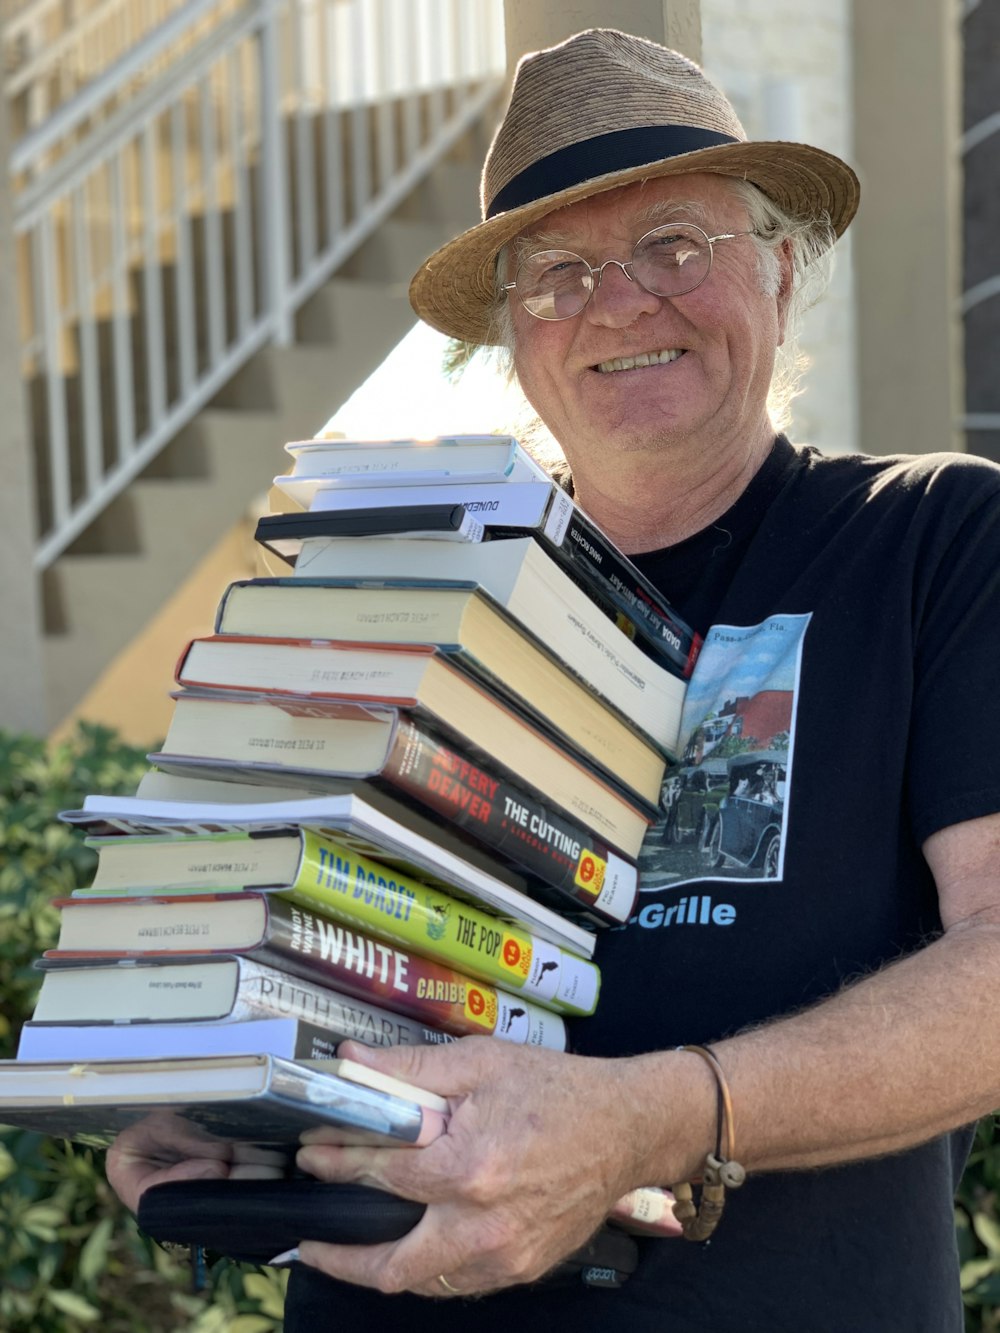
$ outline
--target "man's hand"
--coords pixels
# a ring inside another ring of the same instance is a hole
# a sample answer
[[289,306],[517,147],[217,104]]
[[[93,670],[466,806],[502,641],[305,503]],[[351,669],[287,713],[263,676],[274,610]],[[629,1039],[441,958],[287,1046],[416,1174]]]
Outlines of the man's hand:
[[[297,1165],[322,1180],[366,1183],[429,1204],[422,1221],[404,1239],[386,1244],[343,1247],[303,1241],[299,1258],[329,1275],[390,1293],[406,1290],[440,1298],[453,1289],[465,1296],[536,1280],[588,1240],[623,1193],[646,1183],[648,1144],[636,1129],[663,1115],[663,1108],[640,1106],[640,1084],[632,1079],[640,1061],[586,1059],[471,1037],[445,1047],[398,1048],[387,1051],[343,1045],[342,1053],[448,1098],[451,1110],[447,1135],[420,1150],[324,1146],[322,1129],[306,1134]],[[704,1138],[709,1134],[711,1095],[706,1087]]]
[[106,1167],[109,1183],[128,1208],[135,1212],[142,1194],[148,1186],[179,1180],[226,1178],[231,1174],[234,1145],[210,1138],[188,1122],[168,1112],[155,1112],[123,1131],[108,1150]]

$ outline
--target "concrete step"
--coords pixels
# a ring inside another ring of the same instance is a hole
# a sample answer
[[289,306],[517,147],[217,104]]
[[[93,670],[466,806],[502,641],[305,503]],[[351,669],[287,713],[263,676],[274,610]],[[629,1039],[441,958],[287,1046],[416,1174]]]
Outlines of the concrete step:
[[342,339],[343,355],[334,343],[264,349],[220,399],[191,423],[126,492],[118,497],[44,577],[49,716],[53,726],[62,720],[114,656],[136,637],[222,535],[252,507],[260,505],[275,475],[288,469],[287,440],[312,437],[398,340],[382,323],[370,343],[347,316],[359,295],[326,294],[326,318],[351,328],[353,336]]
[[310,334],[309,340],[290,347],[266,347],[246,366],[215,397],[212,407],[249,412],[283,412],[296,420],[295,438],[312,437],[412,327],[415,318],[404,295],[337,279],[326,285],[302,319]]
[[299,311],[296,321],[297,345],[335,347],[339,356],[349,356],[358,343],[359,333],[375,345],[391,348],[404,335],[415,319],[405,291],[399,283],[391,286],[379,281],[345,277],[338,275],[326,283]]
[[370,236],[346,262],[339,271],[341,276],[385,283],[405,293],[413,275],[426,258],[455,234],[456,227],[443,221],[415,220],[395,217],[389,219]]
[[394,215],[397,220],[418,220],[447,223],[451,236],[479,221],[479,190],[480,164],[447,160],[438,164],[431,173],[420,182],[402,203]]

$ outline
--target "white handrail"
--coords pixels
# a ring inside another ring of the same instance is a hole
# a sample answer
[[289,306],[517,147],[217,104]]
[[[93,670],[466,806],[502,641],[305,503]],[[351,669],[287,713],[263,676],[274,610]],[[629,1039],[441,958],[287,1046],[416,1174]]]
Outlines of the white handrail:
[[[8,60],[16,65],[8,75],[5,86],[9,99],[33,84],[51,76],[55,68],[79,64],[82,52],[90,54],[95,47],[106,48],[107,42],[102,40],[101,28],[113,25],[123,8],[122,0],[95,0],[81,13],[76,13],[68,26],[63,19],[63,0],[37,0],[6,20],[3,25],[4,44],[9,52]],[[163,5],[177,4],[179,0],[160,0]],[[78,75],[88,76],[85,62]],[[77,60],[73,59],[73,48],[77,48]],[[48,31],[53,25],[58,29],[55,33]],[[98,71],[89,70],[92,78]]]
[[218,8],[220,0],[188,0],[187,4],[147,34],[92,82],[88,84],[74,97],[60,106],[43,124],[25,134],[13,148],[10,159],[10,168],[15,174],[29,169],[32,163],[69,136],[131,81],[144,73],[153,62],[179,38],[189,34],[199,20]]
[[23,271],[22,366],[32,390],[33,434],[39,452],[40,534],[35,564],[47,567],[265,342],[292,340],[295,312],[402,200],[499,90],[505,59],[501,0],[190,0],[19,142],[12,155],[15,239]]

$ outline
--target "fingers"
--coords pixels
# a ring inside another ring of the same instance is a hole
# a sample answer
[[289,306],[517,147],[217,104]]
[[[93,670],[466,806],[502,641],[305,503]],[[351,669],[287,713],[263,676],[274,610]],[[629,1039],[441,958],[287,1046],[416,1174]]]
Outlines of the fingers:
[[364,1184],[425,1203],[440,1202],[454,1196],[462,1187],[462,1178],[454,1150],[446,1136],[425,1148],[417,1149],[404,1147],[387,1149],[356,1146],[344,1147],[325,1145],[315,1140],[299,1150],[295,1161],[299,1169],[321,1181]]
[[635,1146],[607,1133],[609,1118],[619,1110],[623,1094],[620,1070],[601,1062],[468,1037],[445,1048],[341,1049],[344,1054],[448,1098],[451,1110],[446,1133],[422,1149],[328,1146],[311,1133],[297,1155],[298,1167],[319,1179],[367,1184],[428,1205],[421,1222],[407,1236],[389,1246],[355,1247],[302,1243],[299,1258],[331,1276],[389,1293],[407,1291],[438,1299],[453,1299],[534,1281],[583,1244],[600,1225],[620,1195],[635,1184]]
[[112,1147],[109,1151],[106,1166],[107,1179],[117,1195],[132,1212],[136,1211],[142,1194],[149,1186],[184,1180],[211,1179],[226,1178],[229,1173],[229,1165],[222,1161],[207,1159],[192,1159],[180,1161],[169,1166]]
[[351,1041],[339,1043],[337,1050],[338,1056],[349,1059],[446,1097],[459,1099],[479,1084],[484,1070],[494,1065],[506,1067],[523,1055],[530,1059],[539,1054],[532,1049],[486,1037],[468,1036],[447,1044],[428,1046],[370,1047]]
[[[484,1215],[472,1220],[467,1212],[444,1205],[428,1210],[421,1222],[401,1240],[385,1244],[349,1246],[302,1241],[298,1248],[298,1259],[334,1278],[367,1286],[386,1294],[408,1292],[437,1299],[477,1295],[537,1279],[561,1256],[543,1260],[529,1237],[522,1236],[516,1245],[510,1227]],[[445,1274],[448,1288],[439,1280]]]
[[144,1118],[123,1131],[109,1148],[106,1161],[106,1174],[114,1191],[133,1212],[137,1208],[140,1196],[151,1185],[176,1180],[224,1178],[229,1174],[231,1147],[220,1140],[212,1141],[194,1126],[175,1116],[157,1113]]

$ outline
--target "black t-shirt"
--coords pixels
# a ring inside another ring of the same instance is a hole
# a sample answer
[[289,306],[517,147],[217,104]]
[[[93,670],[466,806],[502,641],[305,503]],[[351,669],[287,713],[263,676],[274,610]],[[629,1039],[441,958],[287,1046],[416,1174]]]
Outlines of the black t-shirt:
[[[584,1054],[624,1055],[714,1039],[823,998],[845,982],[919,947],[941,929],[934,885],[920,848],[940,828],[1000,810],[1000,711],[994,650],[1000,614],[1000,467],[965,456],[829,458],[781,439],[738,502],[713,525],[677,546],[639,556],[636,561],[707,640],[687,694],[681,760],[664,782],[663,817],[644,844],[639,910],[626,927],[602,933],[597,954],[604,982],[597,1014],[572,1026],[573,1048]],[[620,1328],[690,1333],[959,1333],[962,1327],[951,1200],[968,1150],[969,1132],[957,1131],[904,1154],[817,1171],[754,1176],[729,1200],[724,1221],[709,1244],[644,1240],[640,1270],[620,1291],[523,1287],[470,1303],[377,1295],[332,1283],[299,1266],[293,1271],[286,1318],[288,1333],[373,1322],[442,1333],[474,1323],[478,1333]]]

